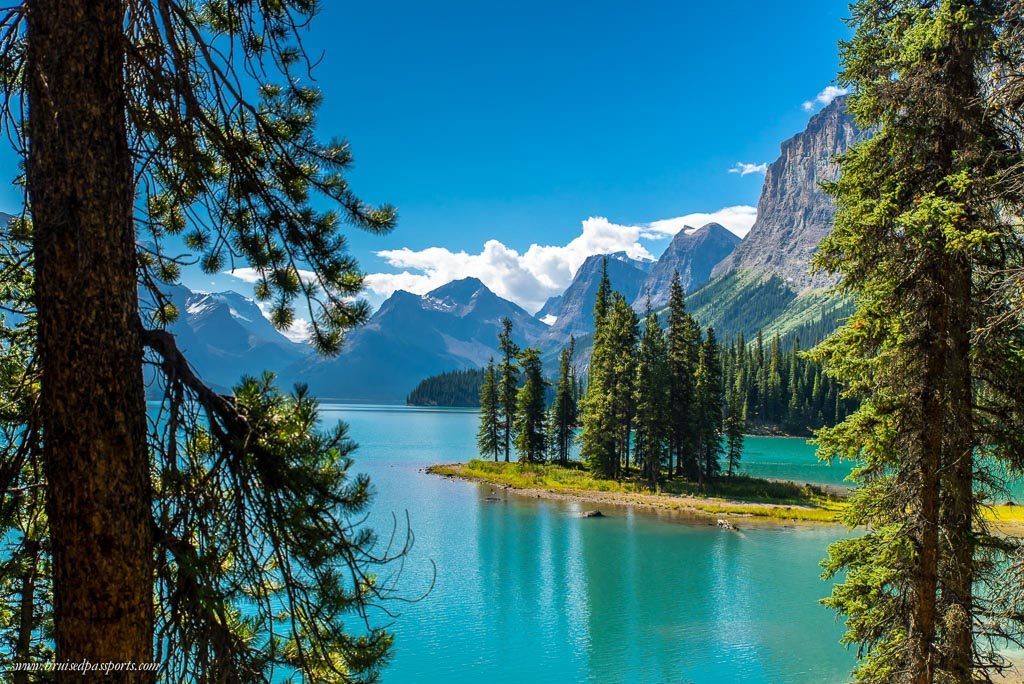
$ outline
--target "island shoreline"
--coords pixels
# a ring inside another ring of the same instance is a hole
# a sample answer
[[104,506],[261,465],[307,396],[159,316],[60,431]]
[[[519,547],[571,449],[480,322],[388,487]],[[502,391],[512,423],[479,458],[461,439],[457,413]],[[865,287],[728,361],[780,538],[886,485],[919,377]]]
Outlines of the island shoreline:
[[[850,529],[840,518],[843,511],[799,504],[758,502],[717,497],[705,497],[664,493],[607,491],[574,488],[528,487],[516,486],[497,477],[488,477],[469,471],[467,462],[429,465],[422,471],[431,475],[481,485],[487,485],[524,499],[576,502],[590,506],[611,506],[636,509],[652,513],[670,513],[691,522],[715,525],[720,519],[737,526],[762,526],[766,527],[795,526],[832,527]],[[1024,506],[1002,506],[992,506],[986,517],[996,533],[1018,536],[1024,533]],[[843,487],[824,485],[813,485],[841,498],[852,490]],[[772,479],[771,482],[785,483],[803,487],[806,483],[790,480]]]
[[[817,527],[844,527],[836,511],[795,504],[754,502],[716,497],[703,497],[662,493],[601,491],[575,488],[519,487],[497,478],[491,478],[468,472],[466,463],[434,464],[424,469],[427,474],[493,487],[525,499],[539,499],[575,502],[597,507],[603,505],[635,509],[656,513],[671,513],[694,522],[716,525],[719,519],[736,526],[751,525],[781,526],[810,525]],[[805,483],[778,480],[800,486]],[[810,516],[828,514],[828,518]]]

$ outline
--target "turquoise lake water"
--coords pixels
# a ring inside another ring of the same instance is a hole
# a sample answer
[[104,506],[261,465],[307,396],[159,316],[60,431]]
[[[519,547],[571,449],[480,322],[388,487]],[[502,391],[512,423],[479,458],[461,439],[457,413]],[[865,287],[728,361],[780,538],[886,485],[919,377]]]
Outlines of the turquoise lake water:
[[[842,630],[833,613],[817,603],[831,588],[819,579],[819,563],[829,542],[847,533],[836,527],[768,527],[729,532],[663,515],[602,507],[606,519],[580,519],[578,504],[523,498],[484,486],[423,474],[422,468],[433,463],[463,461],[475,456],[476,412],[456,410],[324,405],[324,422],[347,421],[359,446],[355,469],[371,475],[377,493],[370,521],[382,532],[390,530],[393,513],[403,522],[407,512],[416,541],[398,580],[402,595],[412,598],[432,588],[420,602],[386,605],[397,617],[374,613],[376,623],[390,623],[396,638],[393,661],[383,673],[383,682],[509,683],[528,682],[828,683],[845,681],[854,662],[853,654],[838,643]],[[800,439],[748,438],[743,469],[754,475],[840,484],[847,470],[818,464],[812,448]]]

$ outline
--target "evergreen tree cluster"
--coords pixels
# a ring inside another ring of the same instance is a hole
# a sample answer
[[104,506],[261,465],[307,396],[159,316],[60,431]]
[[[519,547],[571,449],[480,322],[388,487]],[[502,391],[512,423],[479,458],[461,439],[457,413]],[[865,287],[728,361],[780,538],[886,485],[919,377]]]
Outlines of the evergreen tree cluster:
[[792,435],[810,435],[814,430],[839,423],[859,406],[855,398],[843,397],[840,383],[825,372],[824,365],[801,352],[800,340],[796,337],[787,346],[777,334],[766,344],[760,332],[750,345],[741,334],[723,352],[724,375],[730,402],[736,403],[730,412],[744,415],[749,429],[756,432],[781,432]]
[[480,393],[486,370],[475,368],[449,371],[425,378],[410,393],[406,400],[407,405],[418,406],[476,407],[480,405]]
[[[502,320],[502,331],[499,335],[499,346],[506,354],[499,364],[491,360],[483,371],[479,392],[480,418],[477,440],[479,454],[496,460],[503,454],[506,462],[510,460],[510,447],[514,446],[520,460],[532,463],[541,463],[549,458],[564,465],[568,464],[577,421],[577,410],[580,388],[572,361],[575,345],[573,338],[561,354],[559,379],[553,383],[545,378],[539,350],[531,347],[519,350],[511,341],[512,323],[508,318]],[[553,400],[548,402],[552,383],[555,387]]]
[[[511,341],[511,322],[504,322],[498,345],[508,353],[497,363],[493,360],[479,374],[480,427],[477,444],[481,455],[508,460],[513,446],[523,461],[536,462],[548,459],[567,466],[575,441],[587,466],[600,477],[619,478],[636,469],[652,489],[665,477],[679,476],[702,483],[739,472],[745,433],[750,431],[808,435],[816,428],[833,425],[856,409],[856,400],[843,396],[837,380],[825,374],[822,364],[802,353],[798,339],[786,346],[777,334],[766,345],[760,332],[750,345],[740,333],[729,345],[720,344],[712,327],[703,332],[687,308],[679,278],[672,279],[665,329],[655,312],[648,310],[641,319],[622,295],[614,291],[604,271],[594,303],[595,333],[586,391],[574,365],[575,339],[561,353],[557,380],[546,381],[536,349],[518,350]],[[438,382],[477,377],[463,371],[434,377]]]
[[590,470],[602,478],[620,478],[636,466],[653,489],[663,476],[682,475],[703,482],[718,476],[725,413],[722,353],[711,328],[703,336],[694,318],[686,312],[683,291],[677,273],[673,279],[669,298],[668,331],[663,330],[656,315],[648,309],[642,323],[623,296],[612,290],[604,271],[594,305],[596,329],[586,392],[581,403],[581,453]]

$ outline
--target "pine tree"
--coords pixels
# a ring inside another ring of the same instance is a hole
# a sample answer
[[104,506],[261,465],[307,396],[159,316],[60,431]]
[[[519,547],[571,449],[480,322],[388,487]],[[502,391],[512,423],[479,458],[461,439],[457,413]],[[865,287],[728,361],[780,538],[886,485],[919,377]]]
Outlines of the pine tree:
[[513,424],[515,416],[517,403],[517,391],[519,380],[519,369],[517,365],[517,358],[519,354],[519,348],[512,338],[512,322],[508,317],[501,320],[502,329],[499,335],[499,349],[503,356],[498,368],[498,407],[501,420],[501,437],[504,449],[504,460],[509,463],[513,436]]
[[[600,477],[619,478],[622,465],[628,457],[634,404],[636,325],[636,315],[621,294],[614,291],[605,305],[599,294],[595,304],[595,320],[600,320],[600,326],[596,329],[585,396],[581,404],[581,452],[591,471]],[[604,315],[597,315],[602,306],[606,308]]]
[[695,375],[696,393],[698,409],[698,443],[699,465],[698,479],[704,486],[720,474],[720,463],[719,458],[722,451],[722,429],[724,416],[723,387],[720,353],[713,328],[709,327],[700,349],[697,371]]
[[767,419],[777,424],[783,423],[786,413],[786,404],[784,400],[783,375],[784,369],[781,351],[781,341],[777,332],[772,339],[769,349],[766,394],[765,402],[767,407]]
[[746,428],[746,406],[743,385],[742,372],[736,372],[735,379],[727,395],[727,415],[725,423],[727,474],[730,478],[738,471],[742,455],[744,435]]
[[668,351],[665,335],[649,305],[638,347],[636,375],[635,444],[637,464],[641,466],[645,480],[652,489],[657,487],[662,466],[668,454],[670,428],[669,424],[670,390],[668,367]]
[[617,463],[616,469],[623,468],[628,470],[630,463],[631,439],[635,409],[636,349],[638,337],[638,317],[626,299],[619,292],[613,292],[606,325],[611,377],[610,387],[616,439]]
[[530,463],[538,463],[543,462],[546,449],[545,400],[545,391],[547,384],[544,379],[539,349],[527,348],[520,353],[519,358],[524,378],[524,385],[517,391],[516,410],[513,429],[516,449],[520,460]]
[[554,458],[562,465],[567,465],[575,428],[577,424],[577,387],[573,359],[575,352],[575,339],[570,337],[569,345],[560,353],[559,376],[555,397],[552,405],[550,418],[552,442],[551,447]]
[[[354,637],[344,631],[345,618],[384,592],[366,576],[373,559],[373,534],[348,522],[369,500],[369,483],[347,472],[352,444],[340,433],[318,433],[315,402],[302,391],[286,396],[259,380],[241,382],[230,399],[201,382],[164,327],[179,313],[162,291],[177,280],[183,264],[198,262],[211,274],[231,264],[255,270],[257,298],[269,304],[275,326],[289,328],[300,305],[311,324],[313,346],[322,353],[339,352],[345,331],[365,320],[370,308],[358,298],[364,280],[345,246],[344,224],[380,233],[395,225],[394,209],[368,206],[353,194],[344,175],[352,161],[347,145],[317,140],[319,93],[311,86],[299,31],[315,14],[314,2],[233,3],[121,0],[42,0],[6,11],[0,21],[3,61],[1,113],[24,165],[27,250],[23,261],[31,270],[32,364],[25,366],[38,400],[23,439],[36,435],[32,489],[46,498],[46,518],[35,530],[42,551],[35,584],[53,589],[37,607],[51,618],[56,661],[147,662],[160,644],[160,678],[169,681],[251,681],[266,678],[274,667],[294,669],[306,680],[373,678],[387,654],[391,636],[375,628]],[[148,421],[143,364],[154,374],[153,388],[163,389],[159,430]],[[133,681],[154,681],[158,674],[135,674]],[[224,618],[246,610],[244,622]],[[288,563],[266,563],[271,553]]]
[[865,398],[856,414],[818,436],[822,455],[864,459],[855,474],[860,483],[847,518],[867,533],[832,544],[825,567],[828,578],[844,573],[827,604],[846,616],[846,642],[859,644],[862,658],[854,674],[859,682],[968,682],[986,679],[998,660],[984,636],[1000,626],[985,610],[990,597],[980,595],[1002,569],[990,554],[1005,546],[986,535],[973,475],[988,465],[977,453],[997,453],[1021,463],[1020,416],[1008,387],[1020,381],[1019,352],[1009,352],[1019,338],[1019,320],[981,335],[974,334],[1006,302],[998,292],[1008,256],[1020,245],[994,201],[993,181],[1002,173],[1001,143],[983,96],[982,78],[989,79],[992,50],[1001,32],[994,25],[1006,3],[945,0],[940,2],[863,0],[852,6],[854,37],[843,45],[841,83],[855,90],[849,106],[862,130],[873,131],[842,158],[840,179],[828,188],[839,204],[833,232],[822,242],[815,264],[843,275],[842,287],[855,298],[857,311],[817,352],[835,376]]
[[480,393],[480,418],[477,439],[478,450],[481,456],[492,456],[496,462],[502,449],[502,427],[500,419],[499,405],[498,382],[493,357],[485,368]]
[[670,459],[675,458],[675,474],[687,473],[692,478],[697,478],[697,422],[695,392],[695,383],[700,337],[700,330],[692,316],[686,312],[684,293],[676,271],[671,282],[668,309],[668,369],[671,399],[670,412]]
[[612,290],[607,268],[607,256],[602,259],[602,270],[596,295],[593,311],[594,326],[595,331],[602,326],[607,315],[611,302]]

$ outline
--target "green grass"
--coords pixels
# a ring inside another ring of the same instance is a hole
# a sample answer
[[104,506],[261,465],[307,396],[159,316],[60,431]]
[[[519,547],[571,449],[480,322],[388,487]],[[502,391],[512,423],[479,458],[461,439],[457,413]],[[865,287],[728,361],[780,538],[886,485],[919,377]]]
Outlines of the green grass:
[[989,521],[999,525],[1010,527],[1024,527],[1024,506],[1020,505],[1002,505],[993,505],[984,509],[984,517]]
[[723,477],[703,491],[697,483],[677,479],[669,480],[655,493],[636,477],[611,480],[597,478],[577,464],[568,467],[546,464],[504,463],[474,459],[465,464],[437,465],[427,469],[430,473],[482,481],[515,489],[538,489],[583,496],[587,492],[613,493],[620,503],[652,503],[628,496],[658,494],[657,505],[668,508],[693,509],[710,514],[725,514],[831,523],[837,522],[845,505],[843,500],[817,487],[784,482],[776,482],[743,476],[731,478]]
[[[579,463],[566,467],[548,464],[503,463],[475,459],[463,464],[434,465],[427,469],[430,473],[467,479],[523,490],[535,489],[585,497],[587,492],[611,493],[615,503],[653,505],[662,508],[699,511],[709,515],[751,516],[757,518],[830,524],[838,524],[847,505],[845,499],[818,487],[788,482],[778,482],[743,476],[720,478],[703,492],[697,483],[675,479],[667,481],[657,492],[653,492],[636,477],[628,477],[619,481],[596,478]],[[999,504],[986,507],[983,514],[986,520],[1001,528],[1024,528],[1024,505]],[[646,495],[657,495],[654,503]]]

